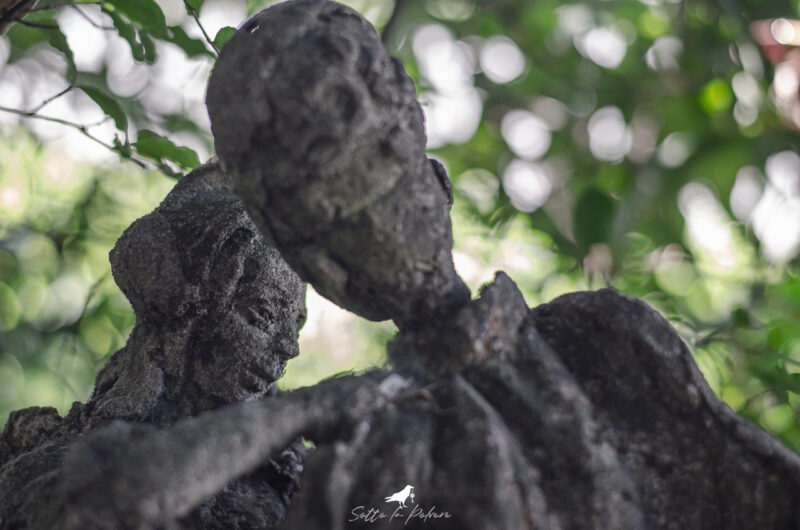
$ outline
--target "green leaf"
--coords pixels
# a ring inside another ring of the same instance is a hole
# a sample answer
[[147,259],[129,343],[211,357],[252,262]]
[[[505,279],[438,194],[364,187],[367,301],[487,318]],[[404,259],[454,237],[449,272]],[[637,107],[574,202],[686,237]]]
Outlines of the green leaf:
[[137,33],[134,27],[120,15],[118,11],[111,9],[105,4],[103,8],[104,12],[110,16],[113,24],[122,38],[127,41],[131,49],[132,55],[135,60],[142,62],[145,60],[144,48],[141,42],[137,38]]
[[[73,54],[62,31],[52,26],[58,26],[58,21],[49,13],[40,11],[29,13],[25,18],[27,22],[49,26],[45,28],[32,27],[19,23],[12,24],[7,34],[11,46],[6,60],[10,64],[17,61],[26,55],[27,51],[38,43],[46,42],[64,56],[67,64],[67,70],[66,75],[67,79],[74,79],[76,72]],[[0,0],[0,4],[4,3]]]
[[787,390],[796,394],[800,394],[800,373],[793,373],[788,375],[786,385]]
[[188,36],[184,29],[179,26],[169,26],[169,36],[167,40],[181,48],[189,58],[193,58],[201,56],[213,56],[206,46],[205,42]]
[[559,230],[555,224],[552,218],[543,208],[539,208],[528,214],[532,228],[545,233],[552,238],[553,243],[557,246],[559,253],[577,258],[582,257],[574,243]]
[[237,30],[233,27],[227,26],[220,29],[213,40],[214,46],[219,50],[234,36]]
[[112,4],[123,14],[129,19],[134,22],[157,38],[166,39],[168,34],[167,29],[166,20],[162,11],[158,4],[153,0],[113,0]]
[[168,114],[161,117],[164,119],[164,126],[167,131],[172,133],[182,131],[187,131],[198,137],[203,137],[207,136],[207,132],[202,129],[198,124],[188,117],[182,114]]
[[202,6],[204,2],[204,0],[185,0],[186,4],[190,7],[196,11],[200,9]]
[[188,148],[175,145],[172,141],[167,138],[148,130],[141,130],[138,135],[137,141],[133,144],[137,151],[140,155],[160,161],[167,160],[174,162],[181,168],[189,170],[193,169],[200,165],[198,155],[192,150]]
[[61,52],[65,57],[67,64],[66,78],[73,79],[77,71],[73,53],[68,44],[65,35],[58,29],[45,29],[44,31],[48,42],[50,46]]
[[154,63],[157,57],[157,51],[155,43],[149,35],[145,32],[139,32],[139,37],[142,43],[144,50],[144,58],[146,63],[150,64]]
[[105,92],[95,87],[78,85],[78,87],[85,93],[102,109],[104,113],[112,118],[117,128],[121,131],[126,132],[128,123],[127,115],[117,100]]
[[28,49],[39,43],[46,42],[46,36],[43,31],[20,24],[12,24],[5,35],[8,39],[11,46],[7,48],[8,52],[7,64],[12,64],[23,57]]
[[[60,52],[65,58],[67,64],[66,79],[74,79],[77,71],[73,53],[69,46],[66,38],[60,29],[53,27],[41,28],[27,27],[22,24],[14,24],[8,34],[12,44],[9,56],[9,63],[18,58],[14,52],[19,48],[26,49],[32,47],[38,42],[45,41],[53,48]],[[29,15],[25,20],[48,26],[59,26],[58,22],[52,15],[41,12],[36,12]]]
[[574,212],[574,227],[576,240],[583,249],[587,251],[592,244],[606,241],[610,238],[611,226],[615,212],[615,206],[610,197],[596,188],[589,188],[581,195],[576,204]]

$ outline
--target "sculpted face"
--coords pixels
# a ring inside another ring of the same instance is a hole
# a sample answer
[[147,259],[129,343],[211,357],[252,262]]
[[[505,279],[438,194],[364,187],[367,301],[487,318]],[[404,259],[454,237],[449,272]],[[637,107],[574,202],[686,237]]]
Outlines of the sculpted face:
[[133,305],[137,318],[133,347],[128,354],[150,363],[162,372],[167,394],[181,395],[181,389],[187,385],[194,388],[192,402],[185,405],[196,412],[231,402],[257,398],[263,395],[282,374],[289,359],[298,355],[298,332],[305,320],[305,285],[274,248],[266,242],[247,214],[243,205],[226,184],[226,176],[212,163],[183,178],[155,211],[134,223],[120,239],[111,255],[112,269],[116,281]]
[[194,378],[204,392],[217,402],[225,403],[256,398],[264,394],[283,373],[287,361],[299,354],[297,337],[306,317],[305,302],[305,285],[280,258],[275,250],[267,246],[259,237],[244,259],[243,269],[230,298],[225,304],[217,304],[214,310],[200,319],[196,328],[200,339],[195,344],[192,361]]

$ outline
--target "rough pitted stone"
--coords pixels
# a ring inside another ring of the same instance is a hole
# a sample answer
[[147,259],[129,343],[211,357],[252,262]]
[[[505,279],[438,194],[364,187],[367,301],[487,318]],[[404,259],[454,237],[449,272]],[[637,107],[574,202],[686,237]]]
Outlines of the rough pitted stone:
[[634,475],[646,528],[800,528],[800,458],[764,431],[733,413],[729,407],[714,396],[696,365],[687,347],[665,319],[642,301],[607,290],[563,296],[533,311],[531,321],[549,346],[555,351],[595,408],[595,416],[623,463]]
[[322,294],[344,307],[372,320],[395,319],[401,328],[412,327],[434,315],[445,314],[468,302],[469,292],[454,271],[450,250],[452,245],[448,208],[453,196],[442,165],[426,158],[422,111],[415,97],[415,88],[400,62],[389,57],[374,29],[355,12],[335,2],[298,0],[273,6],[252,17],[224,47],[210,80],[207,99],[218,156],[257,225],[270,235],[289,263]]
[[[225,404],[265,397],[283,371],[286,361],[298,354],[297,333],[305,318],[305,286],[271,246],[267,245],[213,162],[182,179],[157,209],[128,228],[111,253],[112,273],[134,307],[137,323],[126,346],[114,355],[98,376],[94,392],[86,404],[75,403],[67,417],[61,418],[53,408],[34,408],[13,412],[0,439],[0,526],[4,528],[54,528],[55,521],[70,521],[76,528],[89,528],[96,515],[77,508],[77,498],[58,496],[90,469],[94,469],[92,489],[126,492],[130,485],[114,483],[114,477],[96,473],[125,450],[125,440],[167,428],[179,420]],[[229,527],[232,521],[253,521],[253,527],[274,526],[282,517],[297,486],[304,450],[296,441],[248,475],[229,484],[184,518],[181,524],[189,528]],[[102,456],[65,473],[63,457],[81,440],[104,440]],[[114,422],[114,438],[97,435],[107,423]],[[36,499],[49,499],[48,510],[43,510]]]
[[291,507],[284,529],[351,528],[354,507],[376,507],[388,516],[368,526],[388,530],[405,522],[387,519],[394,509],[384,502],[384,496],[412,483],[419,507],[449,512],[453,517],[434,521],[411,519],[406,528],[469,529],[585,529],[800,528],[800,458],[759,428],[741,418],[713,396],[683,342],[667,322],[643,302],[608,291],[570,294],[531,310],[520,327],[514,352],[437,378],[365,416],[349,441],[320,447],[307,459],[303,487]]
[[450,315],[441,318],[437,325],[423,326],[417,329],[401,331],[389,344],[388,355],[394,369],[400,372],[413,374],[422,379],[460,370],[469,365],[482,363],[508,354],[514,351],[517,345],[518,332],[527,312],[525,300],[514,282],[504,272],[498,272],[494,281],[481,290],[480,297]]
[[[155,421],[190,415],[219,405],[263,396],[283,372],[287,360],[298,355],[297,333],[305,318],[305,286],[272,247],[265,242],[214,163],[182,179],[154,212],[138,220],[126,230],[110,254],[114,278],[132,302],[138,322],[122,355],[116,355],[100,375],[92,401],[98,409],[109,408],[110,418]],[[146,403],[147,415],[127,416],[125,409]],[[137,402],[129,396],[145,393]]]
[[[450,190],[443,169],[424,158],[420,115],[408,77],[385,54],[368,25],[350,10],[326,1],[291,0],[251,18],[221,54],[209,94],[216,143],[259,227],[278,244],[290,263],[335,301],[372,318],[396,318],[402,330],[388,348],[392,369],[331,379],[287,394],[268,390],[287,358],[296,353],[296,330],[303,317],[300,282],[261,240],[220,173],[211,166],[187,178],[154,213],[136,223],[121,239],[112,257],[115,277],[137,311],[137,326],[129,342],[99,375],[93,397],[62,419],[50,408],[33,408],[13,413],[0,440],[0,526],[12,528],[265,528],[342,530],[353,527],[479,530],[800,528],[800,458],[759,428],[737,416],[711,393],[684,343],[664,319],[643,302],[608,291],[571,294],[530,310],[512,280],[500,272],[472,303],[452,268],[446,205]],[[414,493],[399,520],[388,518],[396,506],[386,499],[409,485]],[[388,513],[368,523],[352,519],[358,506]],[[305,458],[297,437],[314,441],[315,449]],[[440,515],[435,519],[407,518],[416,510]]]

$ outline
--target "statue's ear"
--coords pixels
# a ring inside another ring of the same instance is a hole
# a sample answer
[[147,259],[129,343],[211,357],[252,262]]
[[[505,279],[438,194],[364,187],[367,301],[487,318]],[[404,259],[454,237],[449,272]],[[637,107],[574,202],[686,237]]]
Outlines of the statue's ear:
[[[243,225],[236,229],[220,244],[215,245],[208,277],[207,288],[213,292],[213,297],[219,301],[228,301],[233,297],[239,282],[245,270],[245,264],[251,253],[248,249],[252,248],[257,237],[255,231]],[[258,267],[267,267],[268,263],[258,263]]]
[[182,269],[181,262],[176,246],[175,237],[164,217],[156,211],[135,221],[123,234],[110,253],[110,259],[113,277],[132,305],[138,320],[148,320],[172,318],[184,312],[190,289]]

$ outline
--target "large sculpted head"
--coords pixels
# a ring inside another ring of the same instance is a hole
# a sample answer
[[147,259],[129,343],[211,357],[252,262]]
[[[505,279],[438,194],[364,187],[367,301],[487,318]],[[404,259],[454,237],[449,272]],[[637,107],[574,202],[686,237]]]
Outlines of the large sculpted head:
[[222,50],[209,83],[207,102],[217,151],[221,163],[257,226],[273,241],[293,268],[322,294],[342,306],[372,320],[393,319],[403,327],[426,321],[431,313],[446,312],[469,301],[469,292],[455,273],[450,252],[452,242],[449,218],[449,182],[442,166],[425,157],[426,138],[414,84],[399,61],[390,57],[373,27],[349,7],[327,0],[295,0],[270,6],[247,21]]

